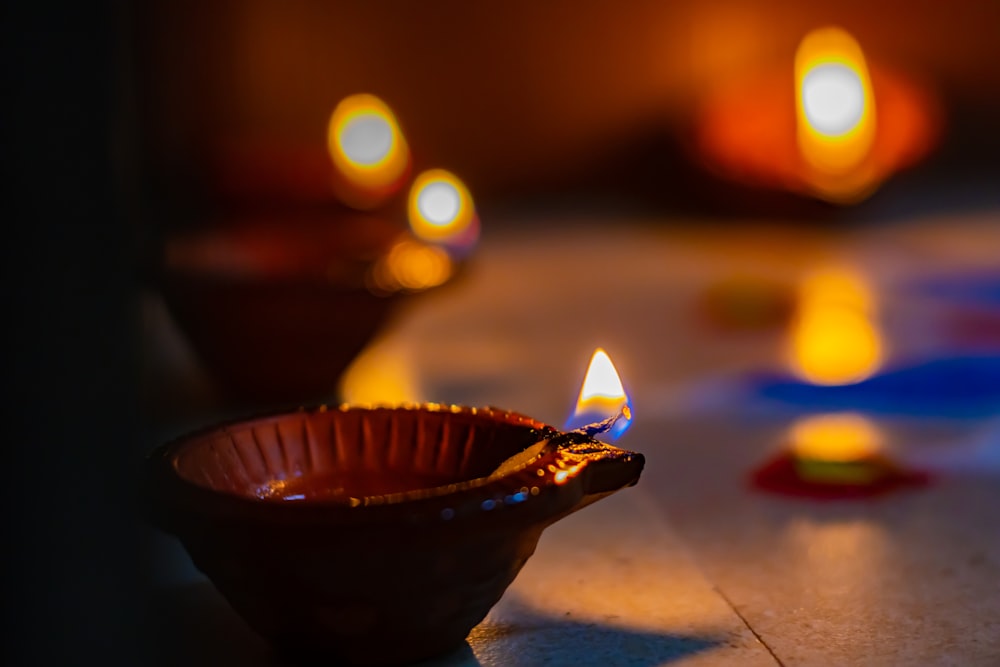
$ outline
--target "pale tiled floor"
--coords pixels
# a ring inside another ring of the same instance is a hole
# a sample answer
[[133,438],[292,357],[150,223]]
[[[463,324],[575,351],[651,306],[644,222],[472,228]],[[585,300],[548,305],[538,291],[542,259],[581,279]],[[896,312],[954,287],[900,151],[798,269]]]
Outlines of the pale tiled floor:
[[[698,415],[680,408],[689,383],[707,374],[724,377],[761,364],[778,367],[779,341],[762,334],[710,337],[689,323],[692,299],[710,279],[733,270],[786,277],[818,261],[856,260],[879,282],[891,282],[907,272],[914,256],[927,268],[941,226],[876,230],[854,240],[800,233],[790,240],[764,228],[682,231],[606,223],[501,233],[485,241],[467,278],[406,314],[372,349],[369,360],[408,380],[409,398],[502,406],[557,424],[566,416],[592,349],[600,344],[609,350],[634,398],[635,424],[619,444],[645,453],[648,465],[641,482],[548,528],[531,560],[464,649],[434,664],[447,665],[860,665],[1000,665],[1000,475],[943,476],[929,486],[866,502],[816,503],[763,495],[747,487],[747,473],[780,443],[788,421],[747,417],[736,406]],[[160,543],[164,599],[170,599],[172,649],[189,664],[269,664],[273,659],[210,588],[197,582],[175,545]],[[939,259],[941,267],[991,262],[985,247],[1000,248],[1000,218],[963,221],[977,241],[959,250],[950,234]],[[956,443],[983,425],[918,422],[890,425],[904,450],[926,434]],[[898,341],[897,351],[932,349],[923,339]]]

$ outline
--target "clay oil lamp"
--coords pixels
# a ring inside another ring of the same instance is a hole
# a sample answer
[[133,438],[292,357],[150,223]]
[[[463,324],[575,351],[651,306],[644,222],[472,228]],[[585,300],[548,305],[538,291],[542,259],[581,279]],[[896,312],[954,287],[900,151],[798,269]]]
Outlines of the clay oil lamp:
[[542,531],[554,522],[607,495],[638,482],[644,457],[599,441],[594,437],[623,430],[632,418],[627,409],[577,429],[563,432],[529,417],[503,410],[426,404],[389,407],[319,407],[269,415],[209,428],[157,449],[147,461],[153,521],[180,539],[195,562],[252,628],[287,654],[338,664],[395,665],[428,658],[457,648],[497,601],[535,549]]
[[[225,396],[257,404],[305,404],[329,396],[339,375],[400,306],[417,295],[450,281],[475,242],[478,223],[471,195],[458,178],[443,171],[413,185],[411,192],[425,192],[411,214],[411,231],[401,211],[394,214],[390,200],[396,194],[402,199],[411,162],[406,140],[387,105],[370,95],[354,95],[341,102],[331,115],[327,134],[329,155],[320,187],[314,161],[278,161],[272,169],[264,159],[227,162],[229,192],[238,214],[200,230],[176,234],[167,239],[158,281],[170,312]],[[276,177],[290,165],[299,165],[291,172],[312,174],[298,190]],[[245,190],[259,186],[263,200]]]
[[863,200],[895,173],[921,160],[937,142],[940,112],[935,98],[924,88],[898,72],[867,61],[857,41],[842,29],[828,26],[805,35],[789,67],[773,69],[716,90],[703,104],[696,119],[695,148],[699,158],[710,170],[729,180],[767,189],[791,192],[838,204],[851,204]]

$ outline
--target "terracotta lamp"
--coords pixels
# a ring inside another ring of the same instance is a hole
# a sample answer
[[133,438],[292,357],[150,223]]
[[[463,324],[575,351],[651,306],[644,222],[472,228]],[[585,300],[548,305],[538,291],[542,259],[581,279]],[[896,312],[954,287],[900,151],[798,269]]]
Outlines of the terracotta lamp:
[[839,27],[815,30],[803,39],[792,63],[716,90],[703,104],[696,120],[695,146],[699,159],[711,170],[728,179],[758,187],[793,192],[840,204],[856,203],[871,195],[891,175],[921,160],[936,143],[940,122],[940,109],[932,94],[900,73],[866,60],[859,44]]
[[193,560],[253,629],[287,653],[337,664],[393,665],[429,658],[458,647],[500,597],[533,552],[543,530],[552,523],[613,492],[636,483],[645,461],[642,456],[593,439],[631,417],[623,410],[602,422],[564,433],[526,416],[490,408],[471,408],[430,404],[392,407],[318,407],[215,426],[157,449],[148,460],[148,485],[154,522],[181,539]]

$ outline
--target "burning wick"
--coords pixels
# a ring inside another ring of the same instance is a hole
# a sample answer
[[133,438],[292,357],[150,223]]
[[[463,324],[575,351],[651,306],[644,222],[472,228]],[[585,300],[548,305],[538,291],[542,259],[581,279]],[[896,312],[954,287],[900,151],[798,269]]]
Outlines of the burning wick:
[[[622,406],[618,413],[601,421],[592,423],[573,430],[572,433],[578,433],[591,437],[611,431],[611,430],[623,416],[627,423],[631,421],[631,410],[627,404]],[[627,428],[628,424],[624,427]]]
[[[604,443],[594,441],[594,436],[607,434],[609,440],[619,437],[631,424],[632,415],[629,400],[617,372],[608,355],[602,348],[597,348],[592,357],[581,390],[575,411],[568,421],[564,432],[542,440],[503,461],[490,475],[489,479],[495,479],[524,468],[539,457],[557,450],[574,451],[585,458],[600,457],[613,447]],[[575,465],[570,469],[555,472],[555,484],[562,484],[578,469]]]
[[[586,374],[575,411],[568,421],[564,431],[537,443],[503,461],[489,476],[494,479],[523,468],[540,456],[563,448],[576,450],[583,455],[598,455],[611,445],[593,442],[596,435],[607,434],[607,440],[617,439],[631,425],[632,413],[628,397],[624,390],[619,376],[606,352],[599,347],[594,353]],[[563,483],[571,472],[564,470],[556,473],[556,483]]]

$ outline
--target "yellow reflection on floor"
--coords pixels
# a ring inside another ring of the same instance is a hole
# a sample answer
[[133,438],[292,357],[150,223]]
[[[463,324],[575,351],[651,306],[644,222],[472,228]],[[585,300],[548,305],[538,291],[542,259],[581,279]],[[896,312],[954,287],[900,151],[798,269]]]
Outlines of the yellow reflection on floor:
[[807,276],[800,286],[797,310],[790,333],[790,355],[793,369],[805,381],[820,385],[842,385],[860,382],[875,373],[882,364],[885,346],[877,322],[873,291],[863,276],[847,269],[827,268]]

